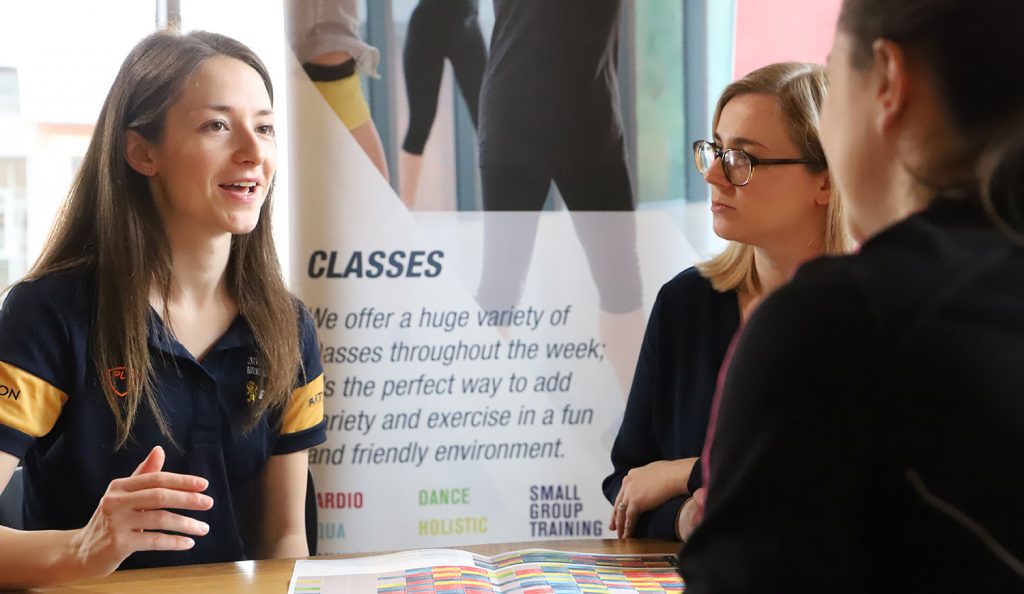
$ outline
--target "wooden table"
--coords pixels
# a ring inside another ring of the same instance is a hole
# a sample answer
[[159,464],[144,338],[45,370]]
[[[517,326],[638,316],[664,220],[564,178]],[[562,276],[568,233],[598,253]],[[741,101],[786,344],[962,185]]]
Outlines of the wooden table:
[[[166,568],[119,571],[103,579],[29,590],[28,592],[68,593],[169,594],[243,593],[248,594],[286,594],[292,573],[294,560],[265,560]],[[617,554],[657,553],[662,554],[679,552],[680,543],[670,541],[635,539],[623,540],[609,539],[595,540],[559,540],[452,547],[486,555],[492,555],[511,550],[531,548],[543,548],[566,551]],[[381,553],[321,556],[316,559],[349,558]]]

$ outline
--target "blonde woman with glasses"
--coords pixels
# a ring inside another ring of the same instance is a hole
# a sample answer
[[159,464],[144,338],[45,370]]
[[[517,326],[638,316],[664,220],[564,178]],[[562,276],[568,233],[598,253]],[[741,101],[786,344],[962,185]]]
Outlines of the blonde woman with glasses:
[[685,539],[691,530],[701,485],[699,459],[704,443],[718,376],[734,334],[759,300],[788,280],[800,264],[823,254],[844,253],[851,245],[842,220],[842,210],[818,136],[818,116],[827,87],[822,66],[782,62],[760,68],[728,86],[719,100],[713,118],[713,138],[693,143],[695,164],[710,186],[714,232],[730,243],[721,254],[683,272],[663,286],[653,307],[636,368],[623,422],[612,450],[613,473],[604,480],[603,490],[613,506],[610,528],[623,538],[632,536]]

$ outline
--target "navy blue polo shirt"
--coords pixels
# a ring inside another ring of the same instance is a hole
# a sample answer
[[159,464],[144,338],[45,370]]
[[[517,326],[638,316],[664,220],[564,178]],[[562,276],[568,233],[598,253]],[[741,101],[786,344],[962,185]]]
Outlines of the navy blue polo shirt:
[[109,380],[118,391],[122,369],[96,371],[88,347],[95,292],[87,272],[56,273],[12,288],[0,312],[0,449],[22,459],[26,471],[24,516],[26,529],[75,529],[86,525],[111,480],[130,475],[156,444],[166,451],[165,471],[203,476],[210,482],[206,493],[214,499],[213,509],[203,512],[182,512],[210,524],[209,534],[195,538],[196,546],[185,552],[136,552],[121,565],[125,568],[244,560],[246,514],[252,511],[258,475],[270,456],[303,450],[326,440],[322,398],[323,376],[313,321],[302,306],[300,340],[303,361],[290,402],[279,415],[266,415],[253,431],[242,430],[251,403],[261,397],[254,382],[262,372],[251,330],[240,315],[199,362],[174,338],[154,311],[150,315],[148,337],[155,378],[155,395],[176,445],[161,433],[148,406],[141,405],[128,445],[116,450],[116,426],[99,382]]

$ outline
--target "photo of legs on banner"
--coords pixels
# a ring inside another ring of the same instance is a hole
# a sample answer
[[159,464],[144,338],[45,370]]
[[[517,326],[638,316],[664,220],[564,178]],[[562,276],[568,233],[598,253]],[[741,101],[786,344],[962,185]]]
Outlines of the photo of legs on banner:
[[[495,23],[481,97],[480,130],[480,160],[484,211],[483,261],[477,299],[483,310],[508,308],[518,304],[533,254],[537,219],[554,182],[572,216],[576,234],[584,249],[600,298],[600,330],[624,398],[628,392],[643,322],[642,293],[636,249],[633,190],[625,150],[616,68],[621,0],[546,2],[542,0],[504,1],[495,1]],[[574,35],[568,46],[561,41],[564,32],[571,29]]]
[[451,64],[458,86],[469,112],[473,127],[477,126],[480,87],[487,57],[487,52],[477,13],[479,0],[419,0],[410,17],[403,54],[403,67],[409,111],[409,120],[399,159],[400,195],[407,208],[414,208],[423,162],[423,154],[436,114],[444,65],[446,60]]
[[362,90],[360,75],[378,76],[377,70],[379,58],[378,50],[362,41],[359,34],[358,0],[288,0],[285,7],[289,41],[297,59],[322,95],[385,179],[389,178],[388,168],[380,138]]

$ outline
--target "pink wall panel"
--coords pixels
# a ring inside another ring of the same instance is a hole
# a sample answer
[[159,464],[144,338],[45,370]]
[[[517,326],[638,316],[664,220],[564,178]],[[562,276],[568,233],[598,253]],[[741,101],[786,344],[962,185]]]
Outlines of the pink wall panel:
[[733,78],[739,78],[754,69],[772,62],[787,61],[799,61],[824,63],[831,46],[841,0],[737,0],[736,17],[736,42]]

